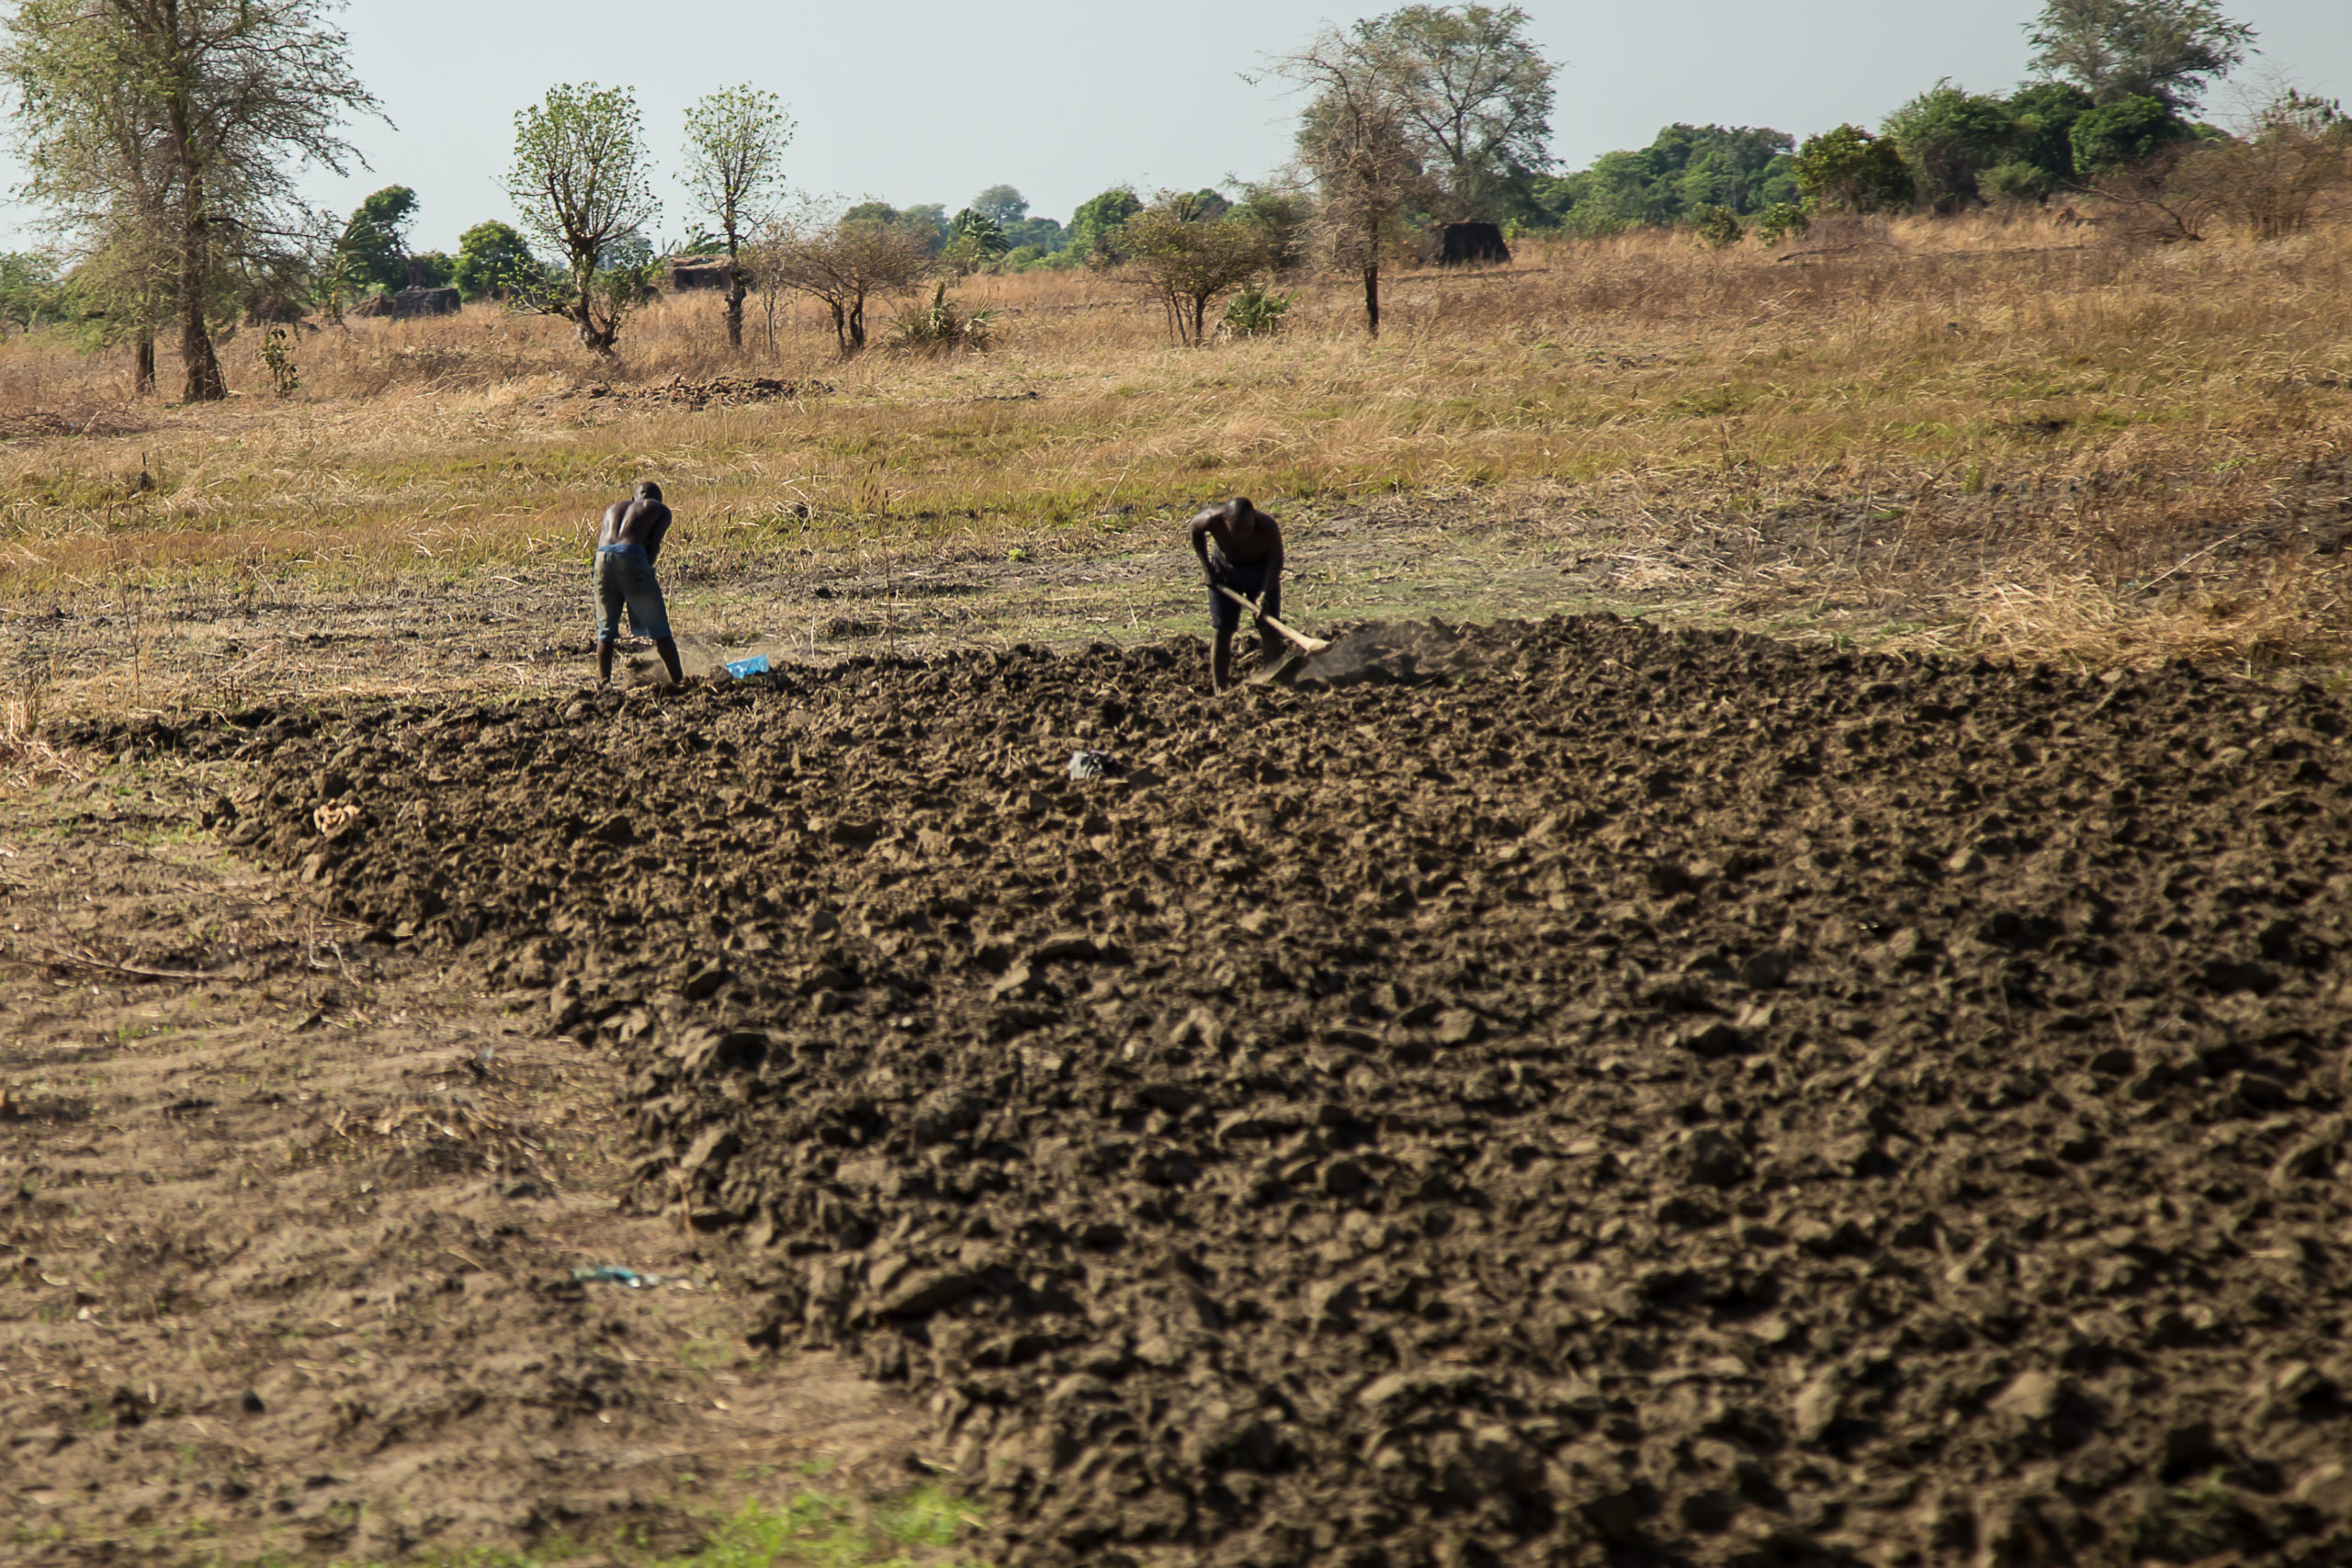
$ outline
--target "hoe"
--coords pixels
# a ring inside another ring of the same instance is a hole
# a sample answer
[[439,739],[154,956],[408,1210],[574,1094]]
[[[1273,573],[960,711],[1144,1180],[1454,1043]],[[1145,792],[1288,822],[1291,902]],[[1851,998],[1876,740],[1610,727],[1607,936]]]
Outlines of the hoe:
[[1310,637],[1286,626],[1278,619],[1262,614],[1254,601],[1221,584],[1216,584],[1216,591],[1262,620],[1293,645],[1293,651],[1273,667],[1260,673],[1255,679],[1261,682],[1272,682],[1295,673],[1298,665],[1330,648],[1329,642]]

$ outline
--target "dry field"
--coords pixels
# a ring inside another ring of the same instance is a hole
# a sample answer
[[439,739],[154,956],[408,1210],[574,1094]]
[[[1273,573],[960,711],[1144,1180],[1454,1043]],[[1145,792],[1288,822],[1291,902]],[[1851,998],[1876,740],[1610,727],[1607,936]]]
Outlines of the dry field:
[[[55,672],[51,708],[211,702],[226,692],[570,679],[585,520],[640,473],[663,478],[685,521],[671,568],[695,626],[731,644],[839,649],[865,638],[1156,634],[1194,618],[1170,521],[1229,491],[1278,506],[1301,533],[1302,611],[1345,618],[1407,605],[1464,616],[1588,604],[1922,650],[1967,647],[2098,662],[2185,655],[2255,668],[2341,662],[2340,536],[2352,513],[2352,309],[2342,227],[2273,245],[2124,246],[2091,227],[1986,216],[1969,222],[1826,225],[1794,247],[1709,253],[1672,236],[1525,246],[1508,270],[1393,278],[1386,335],[1365,342],[1346,288],[1306,283],[1284,336],[1190,352],[1168,347],[1159,311],[1135,280],[1090,275],[969,278],[965,301],[1001,312],[995,352],[942,359],[878,352],[844,366],[820,315],[786,302],[745,363],[724,353],[712,299],[672,299],[631,324],[618,369],[599,368],[552,323],[477,305],[455,320],[304,329],[298,395],[273,399],[250,332],[227,345],[236,399],[205,410],[127,400],[121,361],[18,338],[0,353],[0,640],[14,693]],[[400,641],[435,618],[518,629],[454,660]],[[785,381],[789,397],[699,407],[668,389],[747,374]],[[358,639],[349,669],[316,655]],[[845,616],[817,588],[865,601]]]

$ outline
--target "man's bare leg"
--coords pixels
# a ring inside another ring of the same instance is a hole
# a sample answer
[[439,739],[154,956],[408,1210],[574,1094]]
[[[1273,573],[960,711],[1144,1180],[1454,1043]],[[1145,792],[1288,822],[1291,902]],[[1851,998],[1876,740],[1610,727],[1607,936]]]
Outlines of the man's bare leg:
[[682,686],[684,679],[681,662],[674,639],[666,637],[656,640],[655,647],[666,668],[673,686]]
[[609,684],[615,650],[615,640],[608,637],[601,637],[597,642],[598,685],[600,689]]
[[1231,649],[1233,631],[1222,627],[1213,628],[1211,664],[1213,693],[1221,694],[1231,684]]

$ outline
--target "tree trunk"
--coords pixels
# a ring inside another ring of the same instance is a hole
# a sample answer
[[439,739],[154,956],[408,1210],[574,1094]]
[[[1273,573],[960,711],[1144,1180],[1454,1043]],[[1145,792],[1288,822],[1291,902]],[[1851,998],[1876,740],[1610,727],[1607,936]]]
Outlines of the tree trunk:
[[741,353],[742,346],[743,308],[747,293],[739,262],[739,243],[731,228],[728,233],[729,275],[729,284],[726,305],[726,322],[729,350]]
[[864,311],[865,300],[862,293],[851,301],[848,320],[849,334],[849,349],[852,354],[862,351],[866,342],[866,331]]
[[134,363],[135,396],[152,396],[156,390],[156,360],[154,333],[151,328],[141,327],[134,339]]
[[1193,342],[1195,347],[1204,343],[1204,315],[1206,299],[1204,296],[1195,298],[1193,302]]
[[1379,265],[1374,262],[1366,265],[1363,271],[1364,295],[1367,320],[1368,334],[1375,338],[1379,335],[1380,317],[1379,287]]
[[227,389],[205,319],[208,291],[209,221],[204,210],[200,182],[190,177],[183,212],[179,276],[180,308],[180,350],[184,370],[184,400],[190,403],[225,400]]

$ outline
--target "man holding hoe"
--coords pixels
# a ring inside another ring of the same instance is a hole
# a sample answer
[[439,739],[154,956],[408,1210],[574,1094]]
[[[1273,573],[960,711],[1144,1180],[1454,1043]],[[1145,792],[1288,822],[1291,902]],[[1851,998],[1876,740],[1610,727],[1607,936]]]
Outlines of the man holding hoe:
[[637,634],[651,637],[673,686],[683,684],[682,666],[653,566],[673,515],[662,500],[660,486],[650,480],[639,482],[633,499],[613,504],[604,514],[594,558],[594,577],[599,606],[597,638],[598,687],[608,685],[622,609],[626,604]]
[[1256,509],[1250,500],[1238,497],[1197,513],[1190,522],[1193,547],[1202,564],[1208,588],[1213,637],[1211,669],[1213,692],[1223,693],[1231,683],[1231,640],[1239,625],[1242,606],[1218,591],[1222,588],[1255,600],[1255,621],[1265,649],[1274,647],[1279,637],[1268,619],[1279,615],[1282,571],[1284,562],[1283,536],[1274,518]]

